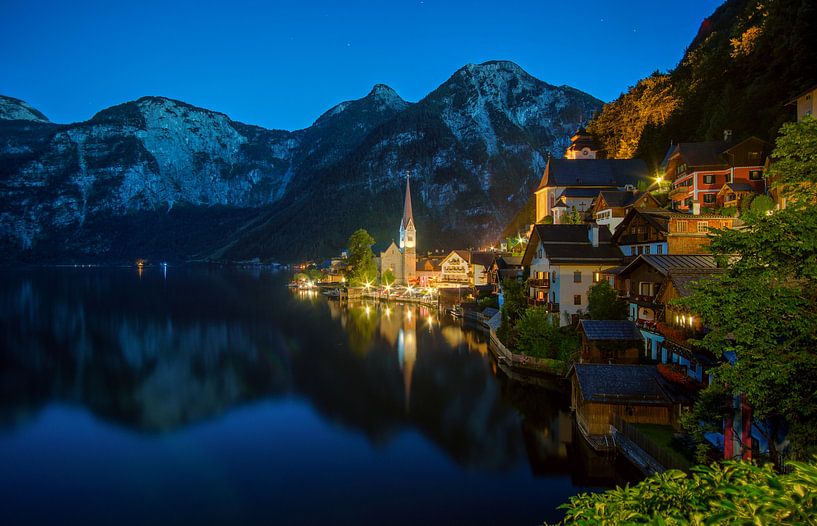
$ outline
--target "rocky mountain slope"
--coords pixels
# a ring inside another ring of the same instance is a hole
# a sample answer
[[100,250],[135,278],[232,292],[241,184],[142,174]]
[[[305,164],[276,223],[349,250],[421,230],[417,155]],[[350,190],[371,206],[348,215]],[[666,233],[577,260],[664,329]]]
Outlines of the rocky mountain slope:
[[85,122],[59,126],[19,99],[0,98],[0,246],[8,261],[129,261],[137,257],[183,260],[287,260],[325,256],[341,248],[351,231],[363,226],[384,243],[397,234],[405,173],[411,173],[421,250],[475,244],[495,237],[526,199],[538,179],[548,154],[561,155],[581,118],[602,106],[600,101],[575,89],[548,85],[507,61],[465,66],[421,101],[409,104],[388,86],[376,85],[366,97],[336,105],[304,131],[269,130],[232,121],[226,115],[161,97],[146,97],[103,110]]

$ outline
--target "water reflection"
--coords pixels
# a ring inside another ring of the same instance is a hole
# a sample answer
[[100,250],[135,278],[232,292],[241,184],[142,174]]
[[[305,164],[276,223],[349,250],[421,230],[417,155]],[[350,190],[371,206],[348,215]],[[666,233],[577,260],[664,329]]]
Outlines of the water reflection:
[[[483,334],[465,329],[428,307],[367,302],[345,304],[327,300],[315,291],[287,291],[283,278],[271,274],[202,269],[190,270],[145,269],[137,277],[132,270],[84,270],[7,272],[0,284],[0,326],[3,334],[0,373],[0,439],[28,429],[43,409],[57,403],[83,407],[101,419],[127,429],[158,436],[177,435],[197,424],[213,421],[262,400],[304,400],[323,421],[363,437],[376,448],[402,442],[406,432],[416,433],[468,473],[518,473],[520,468],[545,480],[560,475],[559,490],[549,497],[554,501],[531,515],[539,521],[552,516],[554,506],[576,491],[575,485],[603,485],[616,481],[621,470],[572,447],[572,425],[563,388],[557,381],[542,381],[537,385],[519,384],[494,371]],[[440,476],[449,469],[428,454],[420,462]],[[344,449],[339,433],[324,447]]]

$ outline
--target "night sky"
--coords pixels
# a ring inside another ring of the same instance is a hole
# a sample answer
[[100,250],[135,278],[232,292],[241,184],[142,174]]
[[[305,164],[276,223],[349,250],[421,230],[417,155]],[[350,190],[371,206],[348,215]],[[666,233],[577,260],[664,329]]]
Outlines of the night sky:
[[463,65],[497,59],[514,61],[536,77],[556,85],[567,84],[609,101],[646,74],[675,66],[703,20],[722,2],[718,0],[648,1],[447,1],[433,0],[364,2],[360,1],[226,2],[87,1],[43,2],[31,0],[0,0],[0,93],[26,100],[56,122],[84,121],[103,108],[146,95],[162,95],[229,114],[234,119],[271,128],[295,129],[308,126],[324,111],[341,101],[365,96],[376,82],[388,84],[407,100],[418,101]]

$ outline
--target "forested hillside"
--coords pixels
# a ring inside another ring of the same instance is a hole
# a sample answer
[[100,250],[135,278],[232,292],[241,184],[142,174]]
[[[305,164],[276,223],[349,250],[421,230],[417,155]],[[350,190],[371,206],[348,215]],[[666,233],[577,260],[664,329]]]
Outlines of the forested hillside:
[[621,158],[640,157],[655,166],[659,164],[671,142],[713,140],[722,137],[723,130],[731,129],[736,140],[751,135],[772,141],[783,122],[794,119],[794,109],[785,105],[800,92],[817,82],[817,3],[813,0],[728,0],[704,21],[681,61],[673,71],[666,73],[657,72],[639,82],[616,100],[606,105],[588,127],[604,147],[610,157]]

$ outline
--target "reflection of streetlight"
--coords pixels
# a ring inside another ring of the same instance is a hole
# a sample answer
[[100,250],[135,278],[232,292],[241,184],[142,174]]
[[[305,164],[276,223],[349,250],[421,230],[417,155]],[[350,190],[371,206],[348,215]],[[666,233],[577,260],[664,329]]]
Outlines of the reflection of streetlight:
[[412,313],[410,309],[407,309],[407,319],[409,319],[409,321],[412,317]]
[[390,317],[391,311],[390,307],[387,306],[385,310],[385,315],[388,317]]

